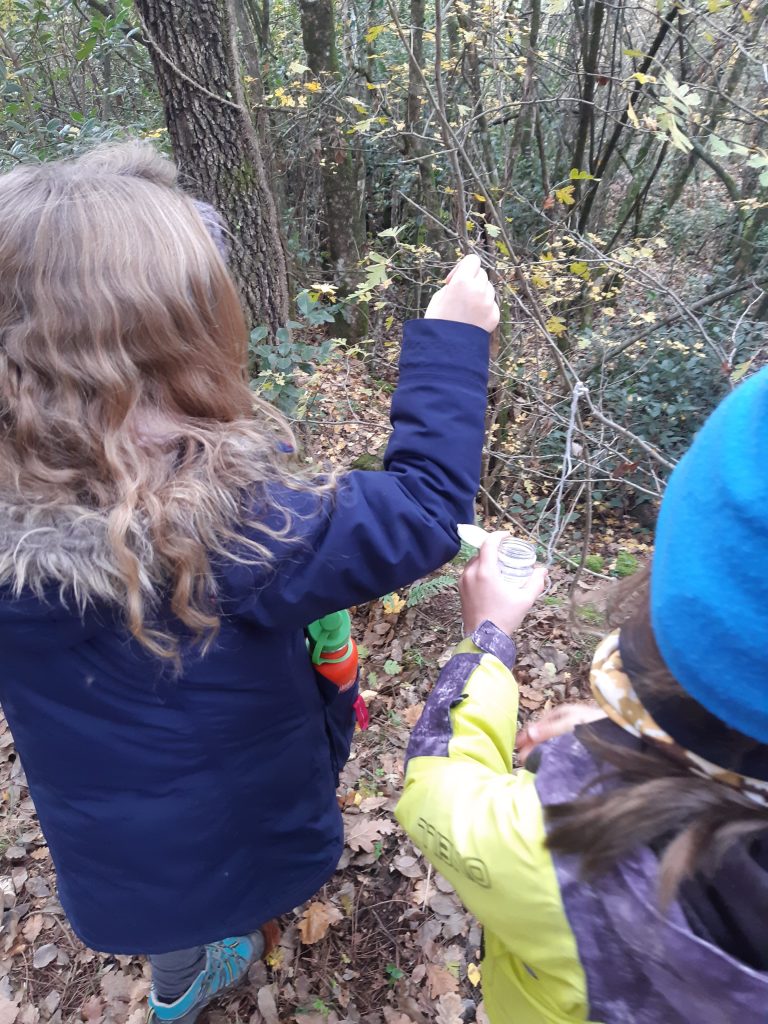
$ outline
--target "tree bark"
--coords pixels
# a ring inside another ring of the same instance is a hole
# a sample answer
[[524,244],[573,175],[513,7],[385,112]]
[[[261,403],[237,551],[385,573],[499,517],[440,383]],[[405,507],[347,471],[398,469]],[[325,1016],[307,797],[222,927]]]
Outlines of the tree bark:
[[[345,292],[352,291],[356,283],[356,269],[365,244],[364,195],[364,174],[361,163],[350,148],[328,105],[321,94],[315,107],[320,114],[318,127],[321,146],[321,170],[330,259],[335,282]],[[309,67],[317,78],[326,80],[326,85],[338,76],[339,70],[333,0],[299,0],[303,41]],[[352,338],[364,328],[360,317],[353,317],[347,332]]]
[[287,272],[275,204],[269,187],[256,133],[245,104],[240,78],[231,0],[135,0],[152,58],[174,152],[184,185],[220,210],[232,235],[230,265],[252,325],[266,324],[272,335],[288,318]]

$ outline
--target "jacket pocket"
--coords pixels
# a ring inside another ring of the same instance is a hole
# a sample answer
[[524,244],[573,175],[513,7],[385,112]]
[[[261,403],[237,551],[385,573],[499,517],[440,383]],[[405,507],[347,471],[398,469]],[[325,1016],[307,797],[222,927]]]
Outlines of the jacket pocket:
[[359,676],[352,687],[343,692],[316,672],[315,675],[324,703],[325,721],[333,771],[338,785],[340,773],[349,757],[356,721],[354,706],[359,693]]

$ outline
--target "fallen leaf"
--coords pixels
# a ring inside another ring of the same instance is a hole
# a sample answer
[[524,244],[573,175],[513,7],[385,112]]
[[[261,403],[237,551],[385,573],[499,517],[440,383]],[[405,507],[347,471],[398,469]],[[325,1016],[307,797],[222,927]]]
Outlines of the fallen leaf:
[[258,1008],[264,1020],[265,1024],[280,1024],[275,998],[271,986],[265,986],[258,990],[257,1001]]
[[435,1019],[436,1024],[462,1024],[464,1008],[462,998],[456,993],[446,993],[440,997],[437,1003],[438,1010]]
[[59,953],[59,949],[57,945],[53,943],[48,943],[36,949],[33,958],[33,967],[37,969],[41,969],[51,964],[57,957]]
[[424,708],[424,703],[420,702],[405,709],[401,714],[402,719],[409,728],[413,728],[420,718]]
[[423,905],[427,903],[430,898],[434,895],[435,891],[431,883],[426,879],[421,879],[416,884],[413,891],[412,902],[417,905]]
[[25,886],[27,893],[34,897],[42,899],[50,897],[51,893],[50,888],[42,877],[35,876],[28,879]]
[[383,1006],[383,1013],[386,1024],[413,1024],[412,1018],[390,1006]]
[[410,878],[423,878],[423,870],[421,865],[416,857],[407,855],[401,855],[393,859],[393,864],[397,871],[404,876]]
[[467,967],[467,977],[469,981],[474,987],[478,987],[480,985],[481,977],[481,970],[474,962],[470,962]]
[[31,1004],[27,1003],[21,1009],[17,1017],[17,1024],[38,1024],[40,1017],[40,1013],[39,1009]]
[[447,993],[457,992],[458,988],[458,980],[452,973],[445,968],[433,963],[427,965],[426,972],[430,996],[433,1000]]
[[352,850],[362,850],[369,853],[373,852],[374,848],[373,844],[381,839],[383,835],[393,833],[396,827],[393,822],[381,819],[368,819],[360,816],[355,819],[353,824],[348,828],[346,836],[346,843]]
[[0,996],[0,1024],[12,1024],[16,1021],[19,1010],[17,1002],[4,996]]
[[44,918],[41,914],[34,914],[29,917],[24,926],[22,931],[25,938],[29,943],[34,943],[42,930]]
[[359,808],[362,813],[368,813],[374,810],[377,810],[388,803],[388,797],[366,797],[359,803]]
[[15,846],[9,846],[5,853],[5,858],[10,861],[18,861],[23,860],[26,856],[26,852],[23,847]]
[[61,994],[53,989],[44,999],[42,1005],[48,1015],[52,1015],[58,1008],[61,1000]]
[[438,892],[429,898],[429,905],[432,910],[442,916],[447,916],[453,913],[456,909],[456,900],[449,894]]
[[93,995],[82,1005],[81,1012],[84,1021],[88,1024],[99,1024],[103,1019],[104,1005],[100,997]]
[[331,925],[340,921],[343,917],[342,912],[332,904],[316,901],[311,903],[305,912],[298,926],[302,941],[306,945],[313,944],[323,939]]

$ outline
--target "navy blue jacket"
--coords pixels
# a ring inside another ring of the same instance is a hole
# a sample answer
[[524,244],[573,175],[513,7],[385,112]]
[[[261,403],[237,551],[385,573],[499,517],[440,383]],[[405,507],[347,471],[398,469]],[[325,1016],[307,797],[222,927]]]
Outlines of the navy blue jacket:
[[476,327],[429,319],[406,324],[399,385],[392,399],[392,432],[383,472],[353,472],[342,478],[336,497],[320,503],[314,495],[287,491],[274,497],[294,510],[298,542],[275,545],[276,563],[268,574],[232,563],[219,567],[224,617],[215,648],[206,656],[186,660],[182,678],[170,679],[128,635],[114,609],[94,608],[83,617],[63,606],[54,593],[48,601],[0,594],[0,696],[57,871],[61,901],[76,933],[90,947],[114,953],[161,953],[247,932],[308,899],[332,875],[342,851],[343,829],[335,793],[338,770],[348,755],[354,696],[321,689],[308,657],[302,627],[328,612],[381,596],[435,569],[458,551],[457,522],[471,521],[480,468],[487,380],[488,334]]

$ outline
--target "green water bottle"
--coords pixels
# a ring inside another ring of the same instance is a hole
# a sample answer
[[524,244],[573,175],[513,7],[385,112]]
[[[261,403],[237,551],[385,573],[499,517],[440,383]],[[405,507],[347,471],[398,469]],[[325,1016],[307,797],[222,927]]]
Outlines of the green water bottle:
[[310,624],[307,628],[311,660],[317,672],[338,687],[340,692],[350,689],[356,681],[358,669],[358,653],[356,644],[351,635],[351,619],[347,610],[332,613]]

